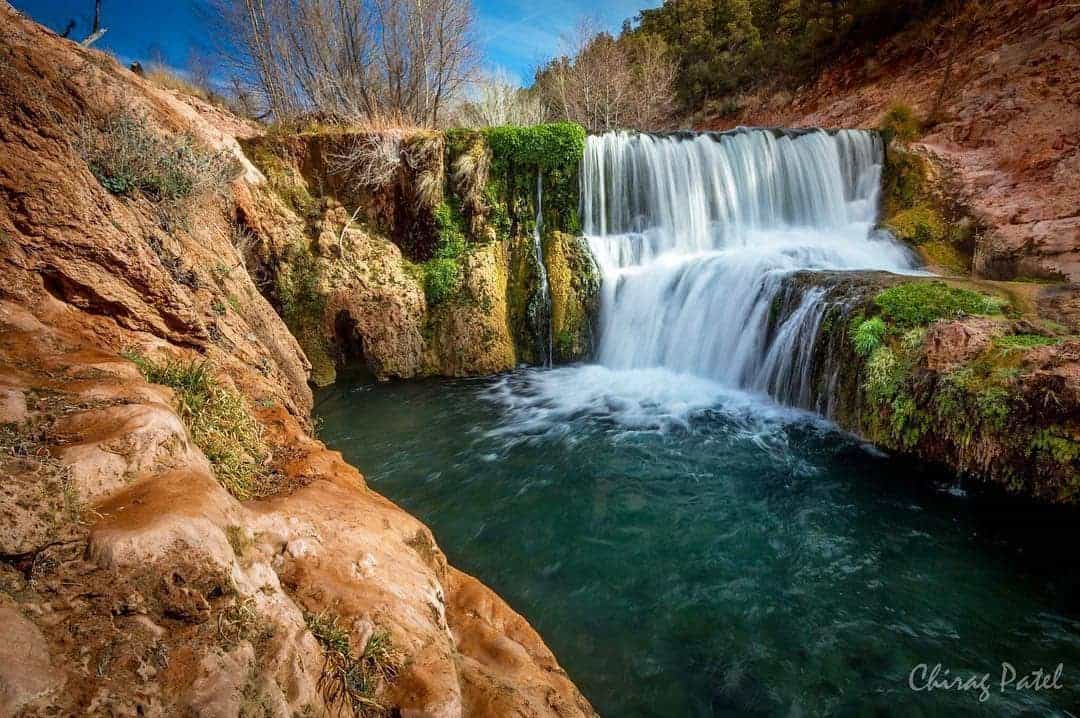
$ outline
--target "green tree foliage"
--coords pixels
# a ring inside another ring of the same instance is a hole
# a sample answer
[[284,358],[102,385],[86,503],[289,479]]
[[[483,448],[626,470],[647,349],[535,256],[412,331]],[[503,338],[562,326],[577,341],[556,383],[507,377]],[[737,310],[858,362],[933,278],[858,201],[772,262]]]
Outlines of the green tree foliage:
[[[659,39],[669,51],[677,67],[674,87],[680,109],[693,112],[707,106],[721,113],[737,109],[736,95],[759,85],[793,86],[814,76],[825,63],[897,32],[906,25],[945,4],[945,0],[667,0],[661,7],[642,10],[634,23],[626,23],[616,42],[623,48],[645,36]],[[550,75],[585,53],[576,53],[574,58],[559,58],[537,73],[537,86],[550,82]]]

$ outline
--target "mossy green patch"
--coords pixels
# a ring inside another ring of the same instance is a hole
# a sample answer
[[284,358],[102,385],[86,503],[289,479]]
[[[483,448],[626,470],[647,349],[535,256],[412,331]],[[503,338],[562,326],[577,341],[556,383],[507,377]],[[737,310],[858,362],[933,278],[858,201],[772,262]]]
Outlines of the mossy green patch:
[[267,179],[270,189],[291,209],[301,217],[309,219],[315,218],[319,214],[320,203],[310,192],[306,183],[300,172],[282,157],[285,150],[271,146],[268,140],[253,146],[252,150],[248,153],[252,161]]
[[298,242],[289,248],[275,275],[275,291],[282,317],[302,348],[312,366],[311,375],[312,381],[319,386],[331,385],[336,377],[335,363],[331,357],[322,329],[326,307],[326,299],[319,286],[318,264],[308,245]]
[[511,126],[486,128],[481,131],[491,151],[492,165],[485,195],[496,200],[492,206],[502,205],[510,222],[510,229],[529,230],[534,218],[528,208],[534,209],[537,177],[541,177],[543,186],[544,224],[549,229],[576,233],[580,228],[578,213],[579,196],[578,173],[586,138],[585,129],[575,123],[561,122],[527,127]]
[[902,103],[894,103],[887,111],[882,120],[879,128],[886,140],[896,139],[902,142],[912,142],[922,135],[922,122],[911,107]]
[[928,263],[956,275],[968,275],[971,269],[971,257],[963,252],[954,245],[947,241],[930,241],[919,245],[919,249]]
[[960,317],[966,315],[986,315],[999,314],[1002,308],[1001,300],[969,290],[956,288],[939,281],[917,281],[902,283],[884,290],[875,297],[874,303],[886,321],[901,328],[907,328],[930,323],[939,319]]
[[1018,350],[1022,351],[1039,347],[1059,344],[1061,339],[1054,337],[1050,337],[1034,334],[1015,334],[995,338],[994,343],[996,347],[1006,350]]
[[933,242],[939,242],[944,238],[946,233],[944,224],[937,212],[931,207],[924,205],[919,205],[899,212],[888,219],[885,224],[900,239],[915,244],[921,244]]

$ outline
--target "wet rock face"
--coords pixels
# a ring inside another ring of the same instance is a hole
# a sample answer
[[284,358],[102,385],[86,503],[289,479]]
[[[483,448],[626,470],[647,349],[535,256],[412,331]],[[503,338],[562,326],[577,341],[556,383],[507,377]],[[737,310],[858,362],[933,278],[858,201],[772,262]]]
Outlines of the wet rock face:
[[551,327],[554,362],[572,362],[588,359],[592,352],[594,335],[593,324],[598,311],[600,280],[598,268],[584,239],[563,233],[552,233],[545,245],[544,258],[547,266],[551,293]]
[[[366,135],[298,136],[251,140],[243,144],[269,179],[268,184],[247,193],[236,212],[252,238],[246,264],[265,278],[263,291],[280,310],[312,365],[312,380],[320,386],[334,382],[337,368],[349,362],[362,362],[378,379],[483,375],[509,370],[521,363],[542,363],[551,351],[556,361],[578,361],[590,355],[599,277],[586,243],[565,233],[545,230],[542,254],[551,294],[549,307],[542,295],[542,277],[533,241],[522,219],[531,213],[519,190],[505,207],[497,198],[488,173],[491,151],[479,133],[472,137],[469,151],[453,156],[441,134],[425,132],[399,139],[402,154],[425,146],[423,164],[402,163],[385,187],[359,187],[349,171],[336,166],[328,149],[373,139]],[[563,191],[552,219],[558,223],[568,213]],[[425,197],[418,189],[429,181],[442,190]],[[351,217],[342,201],[356,207]]]
[[[593,711],[528,624],[487,588],[451,568],[426,527],[366,487],[361,475],[305,432],[312,398],[307,383],[310,364],[286,325],[259,291],[276,278],[266,272],[306,233],[305,222],[260,194],[260,173],[238,159],[233,184],[169,207],[142,193],[112,194],[94,175],[72,141],[80,118],[101,119],[121,105],[145,117],[148,130],[165,138],[187,131],[204,143],[230,151],[250,126],[204,103],[153,87],[105,56],[62,40],[0,3],[0,406],[0,714],[249,715],[337,714],[348,711],[333,664],[355,669],[376,635],[384,651],[376,665],[363,664],[372,688],[363,698],[405,715],[588,716]],[[173,390],[146,382],[135,362],[124,357],[173,359],[187,382],[204,367],[220,390],[238,398],[233,414],[258,420],[273,487],[259,501],[239,501],[224,487],[223,462],[193,428],[199,405],[178,380]],[[387,328],[341,299],[338,311],[354,311],[372,353],[390,373],[416,356],[396,349],[414,340],[378,334]],[[375,306],[395,299],[404,324],[422,301],[414,281],[406,291],[388,297],[368,273],[344,277]],[[406,282],[392,253],[376,246],[368,269],[385,266],[390,279]],[[319,243],[319,262],[338,250],[336,234]]]

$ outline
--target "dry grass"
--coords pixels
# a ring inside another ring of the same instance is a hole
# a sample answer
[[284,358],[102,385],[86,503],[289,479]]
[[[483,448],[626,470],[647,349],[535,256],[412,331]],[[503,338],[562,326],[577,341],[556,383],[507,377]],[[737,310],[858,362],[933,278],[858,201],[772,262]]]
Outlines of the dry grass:
[[77,148],[94,175],[105,189],[114,195],[129,196],[138,193],[154,201],[174,202],[211,191],[220,191],[239,171],[238,161],[227,151],[214,152],[207,149],[192,135],[185,133],[169,137],[158,134],[145,116],[121,107],[99,123],[84,121],[80,124],[76,141]]
[[185,78],[173,70],[162,64],[153,63],[144,71],[144,76],[147,80],[161,88],[174,90],[202,100],[208,102],[219,104],[221,98],[207,88]]

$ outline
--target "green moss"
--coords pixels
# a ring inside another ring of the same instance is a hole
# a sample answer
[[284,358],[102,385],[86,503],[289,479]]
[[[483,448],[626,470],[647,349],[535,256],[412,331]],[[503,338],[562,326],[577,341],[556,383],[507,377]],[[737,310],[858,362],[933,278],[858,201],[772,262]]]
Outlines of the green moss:
[[205,361],[184,362],[172,359],[157,363],[137,353],[127,352],[125,356],[135,363],[147,381],[168,386],[175,391],[176,409],[193,440],[211,463],[216,478],[236,498],[243,500],[262,495],[262,479],[266,478],[265,461],[269,452],[262,435],[262,426],[252,417],[244,400],[235,390],[222,386],[212,375],[210,365]]
[[882,193],[884,200],[885,216],[890,217],[906,209],[914,207],[927,199],[927,188],[930,169],[926,159],[914,153],[891,146],[886,155],[882,181]]
[[971,269],[971,256],[961,251],[956,245],[946,241],[931,241],[919,245],[919,249],[928,263],[957,275],[967,275]]
[[874,301],[885,320],[902,328],[908,328],[929,323],[942,318],[952,318],[968,315],[986,315],[1001,313],[1001,304],[998,299],[968,290],[956,288],[939,281],[904,282],[878,293]]
[[994,343],[996,347],[1006,350],[1025,350],[1039,347],[1059,344],[1061,340],[1058,338],[1032,334],[1017,334],[994,338]]
[[489,180],[485,193],[493,208],[502,205],[509,222],[510,233],[516,227],[523,230],[531,229],[533,220],[532,203],[535,199],[537,175],[542,175],[544,202],[544,224],[549,229],[575,233],[580,229],[578,171],[585,144],[585,129],[574,123],[562,122],[526,127],[510,126],[486,128],[481,131],[491,151],[492,161]]
[[1034,455],[1041,454],[1059,464],[1066,465],[1072,464],[1080,458],[1080,443],[1071,438],[1061,426],[1051,426],[1035,432],[1029,443],[1030,453]]
[[422,281],[425,294],[429,307],[436,306],[446,301],[456,294],[461,284],[461,273],[458,260],[450,258],[435,258],[420,265],[422,272]]
[[466,236],[462,218],[455,202],[444,202],[436,205],[433,215],[437,235],[435,253],[436,258],[455,259],[461,256],[466,248]]
[[319,287],[317,261],[307,246],[302,243],[296,243],[289,248],[275,275],[275,293],[280,306],[280,312],[287,325],[300,344],[312,366],[311,375],[312,381],[319,386],[331,385],[336,377],[336,371],[322,327],[326,306],[326,299]]
[[482,131],[493,154],[493,167],[497,173],[516,167],[534,167],[546,172],[563,170],[575,172],[584,152],[586,133],[582,126],[570,121],[524,127],[520,126],[507,126],[486,128]]
[[875,318],[864,320],[856,327],[852,338],[856,351],[860,356],[868,357],[882,344],[886,331],[885,323],[879,318]]
[[939,242],[944,238],[946,233],[944,224],[936,211],[927,205],[919,205],[909,209],[903,210],[889,218],[885,224],[900,239],[915,244],[921,244],[933,242]]
[[894,138],[902,142],[910,142],[916,140],[922,133],[922,124],[912,108],[902,103],[894,103],[887,111],[883,118],[879,128],[887,142]]
[[270,188],[286,205],[300,216],[311,219],[319,215],[320,203],[311,194],[301,174],[278,154],[284,150],[272,148],[267,142],[256,144],[249,154],[253,162],[266,178]]

